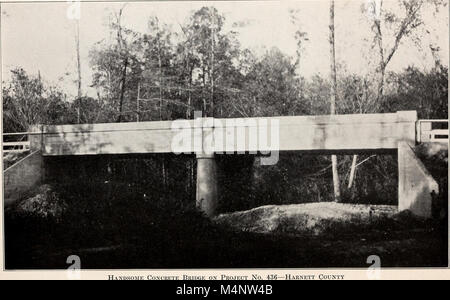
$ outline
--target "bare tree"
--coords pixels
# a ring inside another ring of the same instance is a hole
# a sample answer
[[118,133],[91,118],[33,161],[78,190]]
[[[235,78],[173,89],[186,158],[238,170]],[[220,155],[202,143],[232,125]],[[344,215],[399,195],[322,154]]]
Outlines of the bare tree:
[[[411,34],[414,30],[424,24],[420,14],[421,10],[427,2],[433,3],[437,8],[444,3],[439,0],[413,0],[400,2],[400,8],[404,11],[404,15],[401,19],[393,13],[385,9],[383,5],[383,0],[370,0],[368,8],[373,19],[372,30],[374,34],[374,44],[378,51],[379,61],[376,69],[377,77],[377,91],[374,109],[376,111],[384,97],[385,87],[385,81],[386,69],[397,51],[403,39]],[[383,28],[384,27],[393,25],[396,29],[394,32],[394,44],[389,47],[386,46]],[[351,188],[355,177],[357,162],[357,156],[354,156],[352,163],[348,188]],[[429,47],[434,58],[436,67],[440,64],[438,53],[439,49],[436,45],[430,43]]]
[[117,41],[119,48],[120,53],[122,54],[123,60],[123,68],[121,81],[120,98],[119,111],[119,115],[118,122],[122,122],[123,110],[124,97],[126,86],[127,74],[127,70],[129,62],[129,57],[127,51],[127,46],[125,41],[122,35],[122,29],[121,20],[123,12],[125,5],[119,11],[116,17],[117,31]]
[[[377,73],[379,74],[377,91],[378,91],[377,99],[381,100],[384,95],[385,75],[387,67],[398,49],[403,38],[409,35],[416,28],[423,24],[423,22],[420,16],[420,11],[426,1],[422,0],[401,1],[401,5],[406,15],[400,19],[391,12],[384,11],[383,4],[383,0],[372,0],[370,3],[373,14],[373,24],[372,29],[374,33],[374,40],[379,53],[379,63],[377,69]],[[385,44],[382,27],[382,22],[383,18],[386,24],[393,24],[398,26],[397,30],[394,34],[394,43],[389,49],[384,45]]]
[[297,71],[300,72],[301,62],[302,57],[304,49],[304,44],[309,41],[308,33],[302,30],[302,27],[300,23],[300,19],[298,18],[299,10],[297,9],[298,10],[291,9],[290,11],[291,23],[296,27],[295,36],[294,36],[297,43],[296,55],[296,59],[295,64]]
[[[335,13],[335,4],[334,0],[331,0],[330,5],[330,19],[329,32],[330,54],[330,68],[331,80],[330,103],[330,114],[334,115],[336,112],[336,96],[337,86],[336,69],[335,46],[335,27],[334,23]],[[334,198],[336,202],[339,202],[341,197],[340,187],[340,183],[338,169],[338,163],[336,154],[331,156],[332,162],[333,183],[334,189]]]
[[211,10],[211,17],[210,15],[211,21],[211,60],[210,65],[211,63],[210,70],[210,74],[211,94],[211,102],[210,106],[211,112],[211,116],[214,117],[214,76],[215,50],[215,29],[216,23],[214,19],[215,17],[214,12],[215,11]]
[[81,100],[82,96],[81,81],[81,71],[80,50],[80,35],[79,20],[76,20],[76,43],[77,63],[78,78],[77,82],[78,94],[78,98],[77,117],[77,123],[79,124],[81,120]]

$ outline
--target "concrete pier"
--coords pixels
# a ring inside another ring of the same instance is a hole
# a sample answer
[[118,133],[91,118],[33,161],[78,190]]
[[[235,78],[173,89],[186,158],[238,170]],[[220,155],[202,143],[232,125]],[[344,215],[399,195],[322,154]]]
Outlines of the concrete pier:
[[197,154],[197,173],[196,196],[196,205],[199,210],[205,213],[208,217],[212,217],[216,215],[218,204],[218,195],[217,172],[217,164],[215,159],[214,154],[203,154]]

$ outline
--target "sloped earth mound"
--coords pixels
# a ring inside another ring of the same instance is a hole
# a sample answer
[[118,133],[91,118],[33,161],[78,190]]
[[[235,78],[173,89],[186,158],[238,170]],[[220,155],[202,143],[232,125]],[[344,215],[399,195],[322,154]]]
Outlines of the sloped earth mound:
[[40,186],[33,191],[29,193],[30,197],[26,197],[22,200],[7,208],[6,212],[9,216],[16,217],[21,217],[30,216],[30,217],[46,219],[50,218],[56,221],[61,221],[63,214],[67,209],[67,205],[51,185],[45,184]]
[[371,229],[378,230],[387,230],[398,229],[407,224],[412,225],[412,222],[421,222],[421,220],[415,220],[408,212],[398,213],[396,206],[378,205],[361,205],[326,202],[278,206],[264,206],[247,211],[223,214],[215,218],[215,222],[220,225],[232,228],[238,231],[250,232],[264,234],[277,234],[282,233],[302,236],[306,235],[313,236],[317,236],[329,234],[341,234],[358,232]]

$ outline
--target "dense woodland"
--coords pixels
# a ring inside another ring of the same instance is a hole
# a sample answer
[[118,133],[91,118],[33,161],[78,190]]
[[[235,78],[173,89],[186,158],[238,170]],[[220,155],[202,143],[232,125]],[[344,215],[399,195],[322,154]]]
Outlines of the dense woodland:
[[[308,32],[303,31],[295,11],[291,11],[292,22],[298,27],[295,37],[298,47],[296,57],[289,57],[279,48],[268,49],[264,55],[258,55],[240,45],[237,37],[241,24],[233,24],[231,31],[224,30],[227,18],[213,7],[205,7],[193,12],[184,24],[164,24],[155,16],[149,16],[147,32],[136,32],[122,25],[122,16],[124,8],[111,15],[109,27],[111,38],[91,46],[90,65],[94,75],[91,85],[97,92],[96,97],[85,96],[80,88],[77,98],[70,97],[59,87],[46,84],[45,74],[33,75],[19,67],[12,70],[12,81],[3,83],[4,132],[22,132],[33,124],[64,124],[151,121],[193,118],[195,111],[202,111],[203,115],[223,118],[234,117],[306,115],[330,114],[330,93],[335,85],[336,114],[392,112],[403,110],[417,110],[420,118],[433,118],[446,119],[448,115],[448,66],[440,61],[439,48],[434,44],[420,45],[422,51],[429,51],[435,59],[435,64],[426,71],[410,66],[399,72],[389,72],[389,64],[403,42],[427,31],[420,15],[424,9],[447,9],[444,1],[399,1],[399,15],[386,9],[378,17],[368,21],[373,39],[371,49],[372,57],[367,58],[368,71],[365,75],[351,74],[337,56],[336,82],[329,78],[318,75],[308,78],[302,76],[302,57],[305,43],[309,43]],[[262,168],[254,158],[245,156],[220,157],[223,178],[222,211],[245,209],[265,204],[283,204],[334,200],[330,156],[307,156],[294,153],[282,153],[278,165]],[[86,158],[87,164],[68,163],[65,173],[83,178],[94,187],[97,183],[95,176],[86,178],[86,168],[96,168],[104,183],[105,176],[122,184],[115,187],[132,187],[139,195],[156,199],[174,198],[175,203],[181,199],[190,204],[195,196],[195,160],[191,157],[168,155],[108,158],[106,162],[93,164],[92,158]],[[356,157],[339,155],[337,164],[342,192],[342,201],[396,204],[397,162],[395,155],[363,155]],[[354,182],[349,182],[352,163],[357,166]],[[181,30],[174,30],[172,26],[179,26]]]

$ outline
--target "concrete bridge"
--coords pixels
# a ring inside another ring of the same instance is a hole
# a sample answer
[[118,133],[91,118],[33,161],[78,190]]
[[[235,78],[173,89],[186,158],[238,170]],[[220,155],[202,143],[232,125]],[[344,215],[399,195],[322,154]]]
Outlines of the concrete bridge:
[[4,193],[5,205],[12,203],[20,198],[28,190],[44,181],[45,166],[44,157],[157,153],[177,153],[195,154],[197,159],[197,206],[209,216],[216,214],[217,201],[217,167],[214,156],[224,154],[228,155],[247,153],[263,156],[267,164],[276,163],[279,151],[297,151],[316,154],[345,154],[378,153],[398,154],[399,187],[398,192],[399,210],[410,210],[419,216],[431,217],[432,192],[439,193],[438,185],[415,155],[412,149],[418,141],[426,140],[427,136],[420,130],[415,110],[395,113],[312,116],[298,116],[244,119],[226,119],[200,118],[193,120],[165,121],[129,123],[93,124],[50,126],[33,126],[28,134],[30,153],[26,158],[4,171]]

